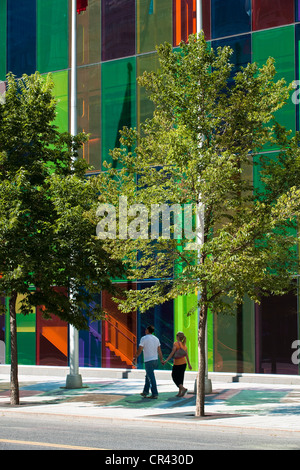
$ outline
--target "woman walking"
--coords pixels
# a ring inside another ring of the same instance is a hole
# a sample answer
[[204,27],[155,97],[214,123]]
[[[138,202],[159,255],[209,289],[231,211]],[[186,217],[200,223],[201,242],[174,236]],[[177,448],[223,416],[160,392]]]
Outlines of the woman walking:
[[179,393],[175,396],[182,397],[186,394],[187,390],[183,385],[184,381],[184,376],[187,363],[190,370],[192,369],[189,359],[188,353],[186,345],[186,338],[183,332],[178,332],[176,336],[177,341],[174,342],[172,350],[168,358],[161,363],[164,364],[167,362],[173,357],[174,361],[172,369],[172,378],[174,382],[179,389]]

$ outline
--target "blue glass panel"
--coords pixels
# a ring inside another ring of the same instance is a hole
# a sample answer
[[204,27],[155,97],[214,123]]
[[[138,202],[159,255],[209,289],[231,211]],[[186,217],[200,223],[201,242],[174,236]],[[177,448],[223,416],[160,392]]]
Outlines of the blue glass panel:
[[36,71],[36,0],[13,0],[7,0],[7,72],[13,72],[18,78],[24,73],[30,75]]
[[101,321],[96,321],[89,324],[89,330],[84,330],[80,331],[79,336],[79,367],[101,367],[101,350],[102,346],[101,337]]
[[247,32],[251,30],[251,0],[225,0],[211,0],[211,18],[212,22],[211,26],[212,32],[212,38],[220,38]]
[[[1,23],[0,32],[0,48],[1,52],[0,57],[0,80],[5,80],[6,74],[6,53],[7,33],[6,29],[7,25],[6,23],[7,19],[7,15],[6,2],[0,2],[0,25]],[[1,89],[0,92],[1,94]]]
[[251,60],[251,35],[238,36],[237,37],[229,38],[221,40],[212,41],[212,46],[215,50],[218,47],[230,46],[234,53],[231,56],[231,61],[234,65],[232,72],[233,75],[241,67],[245,67]]
[[[174,340],[174,328],[173,299],[163,304],[150,309],[146,312],[142,314],[138,312],[137,319],[138,322],[137,327],[137,347],[139,344],[141,337],[145,335],[145,330],[148,325],[153,325],[155,329],[154,334],[160,340],[162,352],[164,357],[168,356],[172,349]],[[147,287],[151,287],[154,283],[138,283],[138,289],[142,289]],[[139,368],[143,367],[143,354],[138,359]],[[167,369],[171,368],[171,364],[167,364],[162,368]],[[162,367],[159,360],[159,368]]]
[[[102,322],[100,321],[95,321],[91,322],[88,318],[89,330],[81,330],[79,333],[79,367],[101,367],[102,330],[101,326]],[[96,294],[94,298],[98,304],[101,300],[101,294]],[[89,309],[94,309],[93,301],[89,305]]]

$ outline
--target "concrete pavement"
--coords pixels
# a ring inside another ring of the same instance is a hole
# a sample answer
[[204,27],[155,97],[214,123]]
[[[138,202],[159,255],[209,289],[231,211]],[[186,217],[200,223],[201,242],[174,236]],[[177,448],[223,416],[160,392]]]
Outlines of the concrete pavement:
[[209,374],[212,381],[212,393],[206,396],[205,405],[206,417],[195,418],[195,404],[196,400],[194,391],[195,373],[186,371],[185,386],[189,392],[182,398],[176,397],[177,389],[171,379],[170,371],[156,371],[159,394],[158,400],[140,397],[144,381],[144,370],[126,371],[119,369],[80,369],[83,379],[83,387],[79,389],[65,389],[67,369],[51,367],[45,368],[20,367],[19,373],[20,395],[20,406],[11,407],[9,400],[9,366],[0,365],[0,418],[2,413],[33,413],[70,416],[90,417],[121,421],[128,420],[160,423],[161,426],[180,421],[180,426],[212,426],[247,429],[259,429],[276,433],[280,431],[298,433],[300,438],[300,376],[260,376],[248,374]]

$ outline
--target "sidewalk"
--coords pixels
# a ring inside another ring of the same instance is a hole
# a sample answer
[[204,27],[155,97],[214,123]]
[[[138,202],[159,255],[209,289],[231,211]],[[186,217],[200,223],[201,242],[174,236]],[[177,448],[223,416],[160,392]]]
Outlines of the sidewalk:
[[215,426],[281,431],[299,432],[300,440],[300,384],[277,383],[265,383],[224,381],[222,375],[212,378],[212,394],[206,396],[205,405],[206,416],[201,418],[195,417],[194,375],[187,375],[185,382],[188,392],[183,398],[176,397],[177,389],[171,379],[170,372],[157,377],[159,396],[157,400],[140,397],[144,381],[141,373],[129,375],[129,378],[116,377],[113,370],[108,370],[105,377],[83,377],[83,388],[72,390],[65,388],[66,381],[64,377],[56,375],[47,375],[41,376],[19,374],[20,394],[20,405],[16,407],[10,406],[9,374],[0,367],[0,413],[33,413],[70,416],[90,417],[114,420],[128,420],[154,422],[167,425],[180,420],[181,426]]

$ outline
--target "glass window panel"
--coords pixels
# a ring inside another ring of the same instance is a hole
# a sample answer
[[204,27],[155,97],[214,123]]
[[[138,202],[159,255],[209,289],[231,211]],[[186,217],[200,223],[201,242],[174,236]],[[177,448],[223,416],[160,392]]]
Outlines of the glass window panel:
[[[296,77],[295,77],[299,82],[300,76],[300,25],[298,24],[296,25],[295,26],[295,39],[296,55],[295,59],[296,73]],[[300,92],[299,94],[300,86],[298,85],[295,90],[295,94],[293,96],[296,106],[296,128],[299,132],[300,125],[299,108]]]
[[36,0],[28,0],[25,2],[22,0],[7,0],[7,71],[13,73],[18,77],[25,73],[29,75],[36,71]]
[[[275,79],[279,79],[284,78],[288,84],[295,80],[295,45],[294,34],[295,36],[294,26],[284,26],[286,27],[277,28],[265,31],[256,32],[252,34],[252,44],[253,62],[257,62],[259,66],[263,65],[269,57],[273,57],[275,60],[275,65],[277,72]],[[275,117],[278,121],[278,122],[294,132],[296,125],[295,106],[291,100],[288,100],[287,104],[280,110],[276,112]],[[266,146],[265,150],[270,149],[274,149],[274,147]]]
[[[102,347],[102,334],[101,321],[91,321],[87,318],[89,327],[88,330],[83,330],[79,331],[79,367],[101,367],[102,365],[101,359],[102,355],[101,351]],[[101,294],[97,294],[93,297],[99,304],[101,300]],[[90,309],[93,309],[93,302],[91,302],[89,306]]]
[[[154,110],[154,103],[150,100],[144,87],[137,86],[137,115],[138,125],[144,122],[147,118],[151,118],[153,114]],[[157,53],[154,54],[148,54],[143,56],[137,57],[137,77],[141,76],[145,72],[158,71],[159,63]]]
[[6,45],[7,27],[6,23],[7,13],[6,2],[0,2],[0,22],[1,26],[0,31],[0,49],[1,53],[0,54],[0,80],[5,80],[6,76]]
[[135,54],[135,0],[120,0],[116,1],[106,0],[102,0],[101,4],[102,6],[102,59],[104,61],[122,57],[130,56]]
[[82,65],[96,63],[100,62],[101,50],[101,30],[100,26],[101,22],[100,16],[101,12],[101,0],[89,0],[87,9],[79,14],[77,17],[77,65]]
[[150,51],[155,51],[156,46],[166,41],[172,44],[172,11],[169,0],[137,0],[137,53],[149,52]]
[[18,360],[19,364],[30,365],[34,365],[36,361],[36,348],[35,344],[36,322],[36,314],[34,306],[31,313],[25,315],[21,313],[21,302],[24,296],[22,295],[18,295],[16,303],[17,325],[18,356]]
[[[5,364],[5,315],[0,314],[0,364]],[[0,302],[1,306],[5,306],[5,299],[4,297],[0,297]]]
[[265,29],[295,22],[294,21],[294,13],[295,9],[294,0],[252,0],[252,16],[253,30]]
[[251,30],[251,0],[225,0],[211,0],[211,20],[212,38],[221,38],[247,32]]
[[83,132],[90,134],[89,142],[85,143],[81,152],[84,159],[97,170],[101,170],[101,99],[100,101],[101,88],[100,84],[101,82],[100,65],[96,65],[92,66],[78,68],[77,75],[77,118],[78,132]]
[[89,322],[89,330],[81,330],[79,333],[79,367],[102,367],[102,334],[101,321],[96,321],[94,322]]
[[102,72],[101,76],[102,78],[102,146],[102,161],[106,160],[114,165],[118,164],[109,156],[109,150],[120,146],[120,135],[119,131],[125,126],[133,128],[136,124],[136,71],[135,58],[130,59],[125,59],[103,63],[101,68]]
[[51,314],[51,319],[45,319],[42,315],[42,310],[38,308],[37,313],[36,329],[37,327],[36,338],[37,347],[36,362],[37,365],[59,366],[68,366],[68,324],[56,316]]
[[196,33],[196,0],[173,0],[173,13],[174,17],[173,36],[173,45],[178,46],[181,40],[187,41],[189,35],[195,33]]
[[[137,346],[139,344],[141,337],[145,335],[145,330],[148,325],[153,325],[155,329],[154,334],[159,338],[161,345],[162,353],[164,357],[168,356],[172,349],[173,343],[175,341],[174,320],[174,300],[165,302],[163,305],[158,305],[155,307],[148,310],[142,314],[139,312],[137,316]],[[138,290],[148,287],[150,287],[154,284],[150,282],[145,282],[141,283],[138,283]],[[138,357],[138,367],[140,368],[144,367],[143,358],[143,354]],[[162,369],[171,368],[169,365],[162,366],[159,360],[158,368]]]
[[56,72],[52,74],[52,77],[54,82],[54,86],[53,93],[57,101],[57,108],[56,106],[57,115],[54,123],[58,126],[60,132],[68,132],[68,71],[62,71],[60,72]]
[[215,314],[214,317],[214,372],[237,372],[237,319],[235,315],[219,315]]
[[297,311],[297,296],[290,294],[282,296],[271,296],[266,298],[262,298],[261,304],[256,307],[256,324],[257,332],[256,345],[257,349],[256,354],[256,373],[277,374],[298,374],[298,364],[293,364],[292,357],[293,350],[291,346],[294,340],[298,338]]
[[37,68],[41,73],[64,69],[68,67],[68,0],[53,0],[50,2],[46,0],[37,0]]
[[202,24],[205,37],[206,41],[207,40],[211,39],[211,0],[202,0]]
[[[117,305],[113,300],[112,295],[104,291],[102,294],[102,307],[106,314],[107,320],[102,322],[102,329],[103,333],[102,340],[102,367],[117,368],[132,368],[132,360],[137,348],[136,327],[137,317],[136,312],[127,313],[125,314],[119,310]],[[118,287],[126,289],[135,289],[135,284],[125,284],[119,283]]]
[[240,366],[240,370],[244,373],[255,373],[255,310],[253,301],[247,297],[244,301],[242,313],[242,317],[239,323],[238,334],[238,346],[240,346],[242,352],[240,360],[243,362]]
[[[174,301],[174,331],[175,335],[179,331],[183,331],[187,339],[187,344],[190,361],[194,370],[197,370],[198,366],[198,334],[197,336],[198,328],[197,301],[197,294],[191,294],[177,297]],[[211,346],[210,335],[211,331],[210,318],[210,314],[207,323],[208,352],[208,364],[210,367],[211,351]],[[195,312],[189,315],[187,313],[192,311],[193,308]]]
[[212,41],[212,45],[215,50],[218,47],[230,46],[233,50],[233,54],[231,55],[230,59],[234,66],[232,73],[237,72],[240,67],[245,67],[251,60],[251,35],[238,36],[237,37],[229,38],[221,40]]

